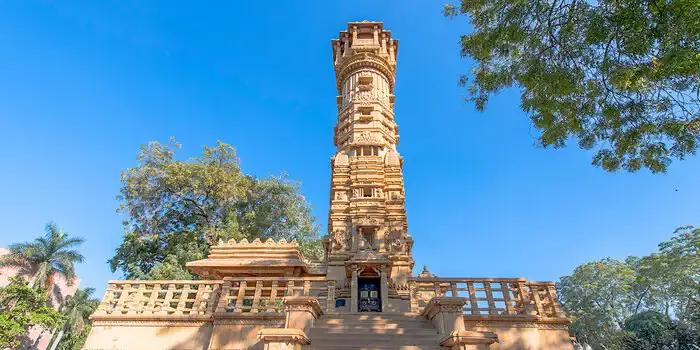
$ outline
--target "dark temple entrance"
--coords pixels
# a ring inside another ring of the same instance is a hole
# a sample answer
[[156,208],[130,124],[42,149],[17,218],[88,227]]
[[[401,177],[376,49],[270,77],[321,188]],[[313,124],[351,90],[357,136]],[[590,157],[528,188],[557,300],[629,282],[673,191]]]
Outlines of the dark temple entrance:
[[380,282],[380,279],[376,278],[358,278],[358,287],[359,299],[358,312],[381,312]]

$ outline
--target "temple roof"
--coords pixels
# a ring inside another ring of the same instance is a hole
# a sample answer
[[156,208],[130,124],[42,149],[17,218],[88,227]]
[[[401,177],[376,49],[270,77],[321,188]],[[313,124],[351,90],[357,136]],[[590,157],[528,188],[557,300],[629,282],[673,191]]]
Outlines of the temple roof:
[[283,239],[276,242],[271,239],[263,242],[258,238],[251,242],[244,239],[238,242],[231,240],[212,247],[209,256],[205,259],[186,263],[187,268],[192,272],[206,278],[215,278],[249,276],[303,276],[309,274],[309,268],[306,260],[300,252],[298,243],[294,241],[288,242]]

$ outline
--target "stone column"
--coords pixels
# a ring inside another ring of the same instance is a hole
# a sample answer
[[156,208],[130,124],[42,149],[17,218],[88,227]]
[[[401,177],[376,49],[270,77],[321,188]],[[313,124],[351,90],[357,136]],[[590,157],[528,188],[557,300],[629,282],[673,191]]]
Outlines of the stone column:
[[358,250],[359,238],[360,233],[356,227],[352,227],[350,231],[351,237],[351,252],[357,252]]
[[497,341],[497,335],[491,332],[466,331],[463,316],[463,308],[468,298],[458,297],[434,297],[428,303],[422,313],[422,315],[432,322],[442,337],[439,342],[441,346],[452,350],[476,350],[489,349],[489,345]]
[[380,288],[381,298],[382,312],[388,312],[388,285],[387,268],[385,264],[380,267]]
[[358,271],[356,265],[352,265],[351,268],[352,268],[351,293],[351,300],[350,313],[354,313],[358,312],[358,302],[359,304],[358,295]]

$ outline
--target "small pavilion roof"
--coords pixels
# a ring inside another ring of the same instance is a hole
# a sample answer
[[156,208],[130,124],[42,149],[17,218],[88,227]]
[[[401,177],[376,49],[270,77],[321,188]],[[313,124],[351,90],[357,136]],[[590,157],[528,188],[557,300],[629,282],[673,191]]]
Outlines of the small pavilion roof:
[[250,242],[245,239],[238,242],[234,240],[220,243],[216,246],[212,246],[209,256],[205,259],[189,262],[185,266],[192,272],[206,278],[214,278],[252,276],[303,276],[308,275],[309,271],[308,263],[299,250],[299,244],[295,241],[288,242],[283,239],[276,242],[270,238],[264,242],[259,239]]

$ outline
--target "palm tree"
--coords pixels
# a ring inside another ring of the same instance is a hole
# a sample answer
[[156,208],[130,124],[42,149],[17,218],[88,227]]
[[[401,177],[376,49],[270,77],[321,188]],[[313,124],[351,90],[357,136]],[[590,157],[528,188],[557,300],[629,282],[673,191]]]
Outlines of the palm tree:
[[51,346],[51,350],[55,350],[59,344],[65,332],[67,331],[77,336],[82,332],[89,317],[95,310],[100,301],[91,297],[94,292],[94,288],[86,288],[84,289],[77,289],[73,296],[68,296],[61,308],[61,312],[66,320]]
[[54,275],[59,275],[66,279],[68,285],[72,285],[75,275],[75,263],[83,262],[84,258],[78,251],[73,249],[85,241],[81,238],[69,238],[68,234],[59,229],[54,223],[48,223],[46,227],[44,237],[40,237],[31,242],[18,243],[9,246],[10,253],[0,260],[0,267],[11,266],[19,269],[20,274],[30,275],[29,287],[49,291],[53,286]]

